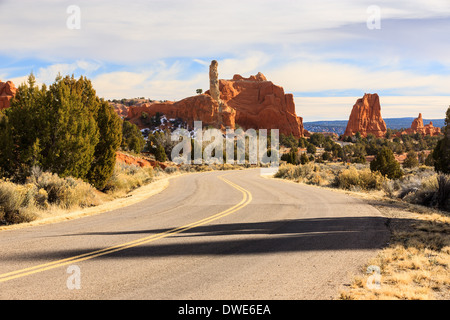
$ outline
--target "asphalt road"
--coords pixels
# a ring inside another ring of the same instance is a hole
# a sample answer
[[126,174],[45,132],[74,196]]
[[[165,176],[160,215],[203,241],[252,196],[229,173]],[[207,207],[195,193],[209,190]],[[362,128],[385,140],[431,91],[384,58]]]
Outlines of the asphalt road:
[[332,299],[337,297],[340,289],[351,281],[353,275],[386,243],[388,236],[385,220],[377,210],[359,200],[338,192],[272,179],[260,177],[258,169],[237,171],[190,174],[173,179],[166,190],[140,203],[95,216],[59,223],[0,232],[0,299],[220,299],[268,299]]

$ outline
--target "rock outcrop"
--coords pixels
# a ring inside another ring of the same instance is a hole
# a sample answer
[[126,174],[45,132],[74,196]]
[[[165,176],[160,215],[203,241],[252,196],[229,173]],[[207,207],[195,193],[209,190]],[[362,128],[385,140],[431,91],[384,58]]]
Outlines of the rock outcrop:
[[15,95],[17,90],[13,83],[11,81],[3,82],[2,83],[0,79],[0,110],[5,109],[10,107],[10,101],[14,96]]
[[214,59],[211,63],[209,71],[210,87],[210,94],[213,99],[219,103],[221,102],[220,99],[220,90],[219,86],[218,69],[218,62]]
[[163,168],[164,170],[167,166],[168,165],[161,162],[149,159],[144,159],[139,157],[133,156],[120,152],[116,152],[116,161],[119,163],[125,163],[125,164],[138,166],[142,168],[157,167]]
[[420,113],[418,117],[412,123],[411,128],[407,129],[404,131],[398,133],[397,136],[400,136],[404,134],[414,134],[418,133],[424,135],[435,136],[439,136],[441,133],[441,129],[437,127],[434,127],[432,122],[431,121],[429,125],[424,125],[423,120],[422,113]]
[[359,132],[363,137],[367,137],[368,134],[372,134],[377,137],[383,137],[387,131],[386,125],[381,115],[381,107],[378,94],[365,94],[363,98],[357,100],[356,104],[353,107],[344,136],[352,136]]
[[267,80],[263,73],[259,73],[246,79],[239,75],[235,75],[232,80],[219,80],[221,96],[221,100],[232,109],[236,111],[235,123],[245,129],[251,128],[256,129],[279,129],[281,134],[288,135],[292,133],[295,137],[300,137],[304,136],[303,119],[296,115],[294,99],[293,94],[285,94],[284,89]]
[[130,107],[128,111],[127,119],[143,128],[140,118],[144,111],[150,118],[158,112],[164,114],[168,118],[181,118],[192,128],[194,121],[202,121],[204,126],[211,126],[223,129],[228,128],[235,129],[237,125],[244,129],[279,129],[281,134],[287,135],[292,134],[297,137],[302,137],[308,134],[303,127],[303,119],[296,114],[293,94],[285,94],[284,89],[267,80],[262,73],[246,78],[236,74],[231,80],[218,79],[217,67],[218,63],[214,60],[210,67],[210,89],[203,94],[186,98],[177,102],[151,103]]

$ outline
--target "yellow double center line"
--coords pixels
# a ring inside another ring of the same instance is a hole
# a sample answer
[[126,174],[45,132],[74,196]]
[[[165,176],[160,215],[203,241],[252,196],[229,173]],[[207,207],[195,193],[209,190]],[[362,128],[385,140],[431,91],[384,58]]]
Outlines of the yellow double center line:
[[160,233],[154,235],[118,245],[103,249],[56,261],[35,266],[3,274],[0,275],[0,283],[38,273],[57,268],[67,265],[76,263],[121,251],[142,245],[186,231],[209,223],[229,215],[247,206],[252,200],[252,195],[250,192],[236,184],[224,178],[224,176],[220,176],[219,178],[234,188],[240,191],[243,195],[242,199],[239,203],[228,209],[214,215],[198,221]]

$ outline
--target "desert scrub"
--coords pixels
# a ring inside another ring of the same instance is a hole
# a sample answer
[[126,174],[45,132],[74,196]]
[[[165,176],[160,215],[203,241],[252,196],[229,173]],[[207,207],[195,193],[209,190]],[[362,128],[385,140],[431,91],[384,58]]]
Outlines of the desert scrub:
[[114,171],[112,177],[108,180],[104,191],[110,194],[119,195],[125,194],[137,188],[152,182],[154,175],[153,168],[149,167],[142,168],[136,165],[130,164],[120,163],[116,163]]
[[40,211],[54,207],[62,209],[83,208],[98,205],[101,201],[98,196],[94,187],[84,181],[70,177],[62,178],[55,174],[47,172],[42,172],[38,167],[33,167],[29,176],[24,184],[15,183],[5,180],[0,180],[0,224],[14,224],[33,221],[38,217]]
[[395,197],[412,204],[416,204],[448,211],[450,211],[450,175],[434,173],[436,172],[430,170],[426,171],[417,171],[397,180],[393,180],[385,184],[383,188],[387,195],[393,198]]
[[96,189],[94,187],[80,179],[76,179],[72,177],[61,178],[56,174],[48,172],[43,172],[38,168],[33,168],[30,177],[28,177],[26,181],[27,185],[34,186],[30,191],[33,195],[28,197],[32,200],[34,205],[41,209],[46,209],[51,205],[55,205],[60,208],[65,209],[69,209],[78,207],[83,208],[97,205],[101,202],[96,193]]
[[27,185],[21,185],[5,180],[0,180],[0,224],[11,224],[27,222],[34,220],[36,217],[33,212],[34,207],[32,199],[31,199],[33,186]]
[[365,190],[381,190],[385,179],[379,172],[373,172],[367,168],[359,170],[354,167],[350,167],[347,169],[345,169],[338,173],[335,178],[334,185],[339,188],[349,190],[356,190],[360,189]]
[[177,167],[169,166],[170,167],[166,167],[164,171],[166,172],[164,173],[170,174],[168,175],[173,174],[179,172],[179,169]]

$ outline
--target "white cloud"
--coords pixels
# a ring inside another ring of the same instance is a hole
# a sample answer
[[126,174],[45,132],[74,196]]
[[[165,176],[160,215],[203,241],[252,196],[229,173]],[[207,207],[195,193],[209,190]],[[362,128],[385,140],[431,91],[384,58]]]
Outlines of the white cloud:
[[361,67],[348,64],[317,61],[302,61],[300,62],[293,62],[275,70],[271,70],[267,73],[270,79],[277,83],[281,84],[286,90],[293,92],[318,92],[318,93],[359,89],[366,92],[375,92],[385,90],[395,90],[395,94],[408,95],[413,95],[417,94],[426,95],[447,94],[450,87],[450,75],[443,75],[435,74],[425,75],[413,72],[409,70],[393,70],[387,69],[373,70],[367,67]]
[[[81,9],[81,30],[69,30],[66,25],[68,2],[49,0],[39,2],[30,0],[15,1],[9,0],[0,2],[0,30],[8,30],[2,33],[2,41],[9,45],[0,47],[0,56],[11,57],[20,64],[21,59],[42,61],[34,69],[38,82],[52,83],[58,73],[89,75],[99,95],[109,98],[118,98],[144,96],[154,99],[179,99],[195,94],[195,88],[209,88],[207,68],[212,58],[219,60],[219,77],[227,79],[237,73],[247,76],[261,72],[288,92],[320,93],[356,90],[371,92],[386,91],[407,96],[418,94],[434,96],[445,95],[450,87],[450,76],[442,71],[428,68],[429,63],[450,68],[450,43],[445,40],[450,30],[450,0],[340,0],[245,0],[231,0],[219,2],[210,0],[120,1],[94,1],[80,0],[76,3]],[[382,29],[372,32],[366,28],[367,8],[374,3],[381,8]],[[16,84],[27,78],[5,67],[0,74],[4,78],[10,77]],[[405,104],[391,104],[401,110]],[[330,104],[339,106],[342,102],[336,100]],[[310,108],[298,114],[317,111]],[[421,108],[429,102],[423,101]]]
[[35,75],[38,83],[52,84],[59,73],[61,76],[70,75],[77,73],[77,72],[83,75],[87,75],[101,68],[99,63],[83,60],[79,60],[69,64],[65,63],[58,64],[54,64],[44,67],[38,69]]
[[[232,0],[219,2],[207,0],[191,1],[128,1],[126,4],[120,1],[97,2],[81,0],[77,3],[81,10],[81,30],[69,30],[66,26],[68,2],[62,1],[10,1],[4,1],[0,15],[0,30],[9,30],[1,36],[9,45],[0,49],[1,54],[27,55],[31,51],[36,57],[47,58],[64,56],[71,59],[95,59],[125,63],[145,61],[183,55],[193,57],[221,55],[225,53],[245,52],[263,46],[273,46],[271,52],[277,53],[281,46],[333,40],[340,33],[335,31],[344,25],[360,24],[364,26],[368,17],[367,7],[374,2],[370,0],[325,0],[321,1],[311,0],[298,1],[288,0]],[[448,1],[434,0],[396,1],[378,0],[377,4],[382,8],[382,19],[420,19],[450,16],[450,5]],[[318,31],[322,31],[320,38],[316,38]]]
[[162,61],[152,68],[140,71],[132,72],[127,72],[123,71],[104,73],[94,77],[91,79],[94,87],[98,95],[107,99],[114,99],[144,97],[156,100],[179,100],[194,95],[196,89],[201,88],[205,91],[209,88],[209,79],[207,73],[194,74],[190,77],[182,80],[178,80],[180,74],[184,70],[180,62],[175,62],[169,65]]

